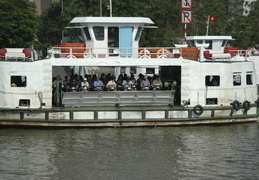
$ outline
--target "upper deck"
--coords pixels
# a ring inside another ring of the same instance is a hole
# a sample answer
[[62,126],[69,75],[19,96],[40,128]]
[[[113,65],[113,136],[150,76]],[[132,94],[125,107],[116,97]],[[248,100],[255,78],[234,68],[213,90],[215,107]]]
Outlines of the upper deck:
[[[48,56],[51,60],[53,66],[71,66],[75,65],[90,66],[118,66],[145,65],[156,66],[162,63],[167,64],[171,63],[175,60],[184,59],[188,60],[217,62],[226,61],[241,61],[250,60],[251,52],[247,50],[241,50],[237,48],[231,48],[227,47],[227,43],[229,40],[233,40],[231,36],[187,36],[189,47],[175,46],[177,47],[148,47],[139,47],[139,41],[144,28],[155,28],[154,23],[150,18],[142,17],[76,17],[70,21],[68,28],[73,29],[75,35],[66,37],[65,36],[60,45],[56,45],[52,49],[48,50]],[[2,52],[0,49],[0,59],[7,61],[33,61],[38,59],[36,54],[32,51],[26,54],[23,49],[4,49]]]

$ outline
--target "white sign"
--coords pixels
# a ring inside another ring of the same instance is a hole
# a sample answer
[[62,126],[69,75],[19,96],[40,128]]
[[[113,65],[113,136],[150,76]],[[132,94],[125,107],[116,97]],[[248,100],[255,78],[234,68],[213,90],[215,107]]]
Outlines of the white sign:
[[192,0],[181,0],[181,8],[184,9],[192,9]]
[[182,9],[192,9],[192,0],[181,0],[181,5]]
[[190,10],[182,10],[181,13],[181,23],[184,24],[192,24],[192,11]]

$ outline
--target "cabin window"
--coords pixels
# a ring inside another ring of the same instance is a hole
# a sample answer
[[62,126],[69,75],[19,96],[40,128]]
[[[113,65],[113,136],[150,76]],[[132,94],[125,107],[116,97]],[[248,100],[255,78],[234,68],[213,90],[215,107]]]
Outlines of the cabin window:
[[196,47],[195,44],[196,43],[192,40],[190,40],[189,42],[188,40],[188,45],[191,47]]
[[218,104],[218,99],[216,98],[207,98],[206,101],[206,105]]
[[223,40],[222,45],[222,47],[225,47],[227,45],[228,41],[227,40]]
[[125,74],[126,72],[126,67],[121,67],[121,71],[120,69],[121,74]]
[[88,27],[84,27],[84,31],[87,39],[89,42],[91,39],[91,38]]
[[93,29],[95,36],[95,37],[97,41],[101,41],[104,40],[104,27],[102,26],[94,26]]
[[130,67],[130,73],[132,74],[136,74],[137,72],[137,71],[136,67]]
[[207,49],[212,49],[212,41],[210,41],[206,42],[210,44],[209,45]]
[[155,68],[146,68],[146,74],[155,74]]
[[19,102],[19,106],[30,106],[30,100],[28,99],[20,99]]
[[119,47],[119,27],[108,27],[108,46],[111,47]]
[[248,85],[252,85],[253,83],[253,78],[252,74],[247,74],[246,77],[246,84]]
[[139,41],[139,39],[140,39],[143,28],[141,27],[139,27],[135,38],[135,41]]
[[220,76],[216,75],[207,75],[205,79],[205,85],[208,86],[220,86]]
[[10,82],[11,87],[26,87],[27,85],[27,80],[26,76],[11,76],[11,84]]
[[241,75],[233,75],[233,85],[236,86],[240,86],[241,84]]

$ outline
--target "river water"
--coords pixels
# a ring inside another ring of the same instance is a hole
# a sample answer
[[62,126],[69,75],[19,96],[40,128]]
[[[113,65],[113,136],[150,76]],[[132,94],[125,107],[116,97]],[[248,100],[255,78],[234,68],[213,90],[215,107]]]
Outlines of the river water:
[[190,180],[188,179],[207,180],[216,179],[255,180],[259,179],[259,122],[252,123],[212,126],[190,126],[147,128],[103,128],[91,129],[87,128],[77,129],[18,129],[12,128],[0,129],[0,179],[7,180],[34,180],[38,179],[71,180],[156,180],[179,179]]

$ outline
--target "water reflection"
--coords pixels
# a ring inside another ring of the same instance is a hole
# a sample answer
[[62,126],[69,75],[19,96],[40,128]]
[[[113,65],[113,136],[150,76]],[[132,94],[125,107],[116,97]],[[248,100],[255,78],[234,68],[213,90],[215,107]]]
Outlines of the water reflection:
[[259,146],[258,139],[259,123],[249,123],[221,126],[193,126],[157,128],[91,129],[0,129],[0,164],[1,178],[6,179],[98,179],[178,179],[259,179],[259,161]]

